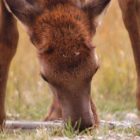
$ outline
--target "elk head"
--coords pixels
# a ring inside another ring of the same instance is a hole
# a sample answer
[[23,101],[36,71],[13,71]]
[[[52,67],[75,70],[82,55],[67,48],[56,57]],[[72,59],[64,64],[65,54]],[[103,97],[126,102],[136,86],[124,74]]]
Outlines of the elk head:
[[54,92],[55,96],[57,96],[59,101],[62,108],[63,119],[66,120],[71,119],[73,125],[79,120],[81,119],[81,130],[88,127],[94,125],[94,120],[93,113],[91,109],[90,94],[91,81],[93,76],[98,68],[98,63],[96,55],[95,48],[92,44],[91,41],[96,29],[96,24],[95,22],[98,16],[102,14],[108,4],[110,0],[91,0],[87,1],[61,0],[45,0],[47,1],[39,0],[35,1],[31,0],[4,0],[8,8],[17,18],[20,21],[27,27],[28,33],[31,39],[32,43],[36,46],[41,66],[41,74],[45,80],[49,83]]

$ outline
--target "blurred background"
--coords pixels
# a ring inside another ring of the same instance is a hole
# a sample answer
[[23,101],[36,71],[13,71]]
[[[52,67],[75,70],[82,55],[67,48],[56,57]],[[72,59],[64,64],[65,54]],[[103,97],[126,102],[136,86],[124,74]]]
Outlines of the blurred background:
[[[116,118],[119,119],[123,119],[125,113],[130,112],[136,112],[135,101],[135,92],[136,78],[135,67],[131,47],[127,31],[125,29],[122,20],[121,13],[116,0],[113,0],[111,5],[105,17],[104,16],[103,24],[97,29],[97,33],[95,37],[93,37],[93,42],[96,47],[100,62],[100,68],[94,77],[92,83],[92,96],[97,106],[99,114],[101,119],[112,119]],[[50,90],[45,82],[41,79],[40,74],[40,70],[35,47],[31,44],[27,35],[23,29],[19,24],[20,36],[17,53],[12,62],[12,63],[9,75],[9,79],[7,89],[6,107],[7,111],[7,115],[12,119],[19,119],[39,120],[43,119],[46,115],[52,100],[52,95]]]

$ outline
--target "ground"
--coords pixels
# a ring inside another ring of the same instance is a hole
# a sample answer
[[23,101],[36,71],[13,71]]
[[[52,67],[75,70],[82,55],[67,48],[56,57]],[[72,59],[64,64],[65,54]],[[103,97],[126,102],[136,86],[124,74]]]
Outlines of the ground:
[[[92,95],[96,103],[98,110],[100,118],[104,120],[117,120],[115,121],[127,120],[132,115],[134,120],[139,120],[139,113],[136,108],[135,101],[136,77],[135,68],[130,42],[126,31],[123,24],[121,17],[121,13],[118,7],[117,1],[113,0],[112,4],[107,14],[104,19],[103,25],[97,29],[97,35],[93,38],[93,42],[96,47],[98,54],[100,62],[100,68],[99,70],[93,79],[92,86]],[[40,77],[39,64],[37,58],[36,50],[34,46],[32,46],[26,34],[19,24],[20,34],[20,39],[18,47],[17,54],[12,63],[9,75],[9,79],[8,83],[7,92],[6,105],[7,115],[9,119],[34,120],[42,120],[45,116],[51,103],[52,99],[52,95],[50,90],[47,85]],[[74,138],[76,134],[70,130],[60,131],[62,130],[55,130],[52,132],[47,132],[44,128],[43,130],[27,131],[20,131],[8,132],[6,131],[0,134],[0,140],[16,140],[32,139],[36,140],[53,139],[53,138],[58,140],[58,137],[62,137],[67,140],[67,136],[70,138]],[[86,139],[113,140],[131,140],[139,140],[140,132],[136,129],[116,129],[110,130],[105,127],[90,132],[82,134],[88,138]],[[82,139],[79,135],[80,139]]]

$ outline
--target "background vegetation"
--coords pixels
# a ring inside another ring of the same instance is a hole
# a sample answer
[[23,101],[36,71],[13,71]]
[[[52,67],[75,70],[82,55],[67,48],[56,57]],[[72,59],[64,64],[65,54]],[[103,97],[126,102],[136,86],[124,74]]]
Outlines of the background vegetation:
[[[125,118],[125,114],[129,112],[136,112],[135,103],[135,92],[136,78],[135,67],[131,47],[129,39],[128,34],[125,29],[122,20],[121,13],[116,0],[113,0],[112,4],[108,12],[103,21],[103,25],[98,28],[97,33],[95,37],[93,37],[93,44],[97,45],[97,50],[100,62],[100,69],[96,74],[93,79],[92,86],[92,95],[96,103],[98,110],[101,119],[110,120],[115,120],[113,119],[121,120]],[[6,103],[7,113],[10,119],[39,120],[44,118],[47,112],[52,100],[52,95],[50,90],[47,85],[40,77],[39,65],[38,61],[35,47],[31,45],[27,36],[23,29],[19,26],[20,33],[20,38],[18,46],[17,54],[14,59],[12,63],[9,75],[9,79],[7,89],[7,94]]]

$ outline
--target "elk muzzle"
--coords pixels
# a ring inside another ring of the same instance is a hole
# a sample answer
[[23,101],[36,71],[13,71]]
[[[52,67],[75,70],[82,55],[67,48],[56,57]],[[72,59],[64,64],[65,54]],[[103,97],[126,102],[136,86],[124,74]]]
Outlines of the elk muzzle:
[[87,89],[83,89],[81,90],[76,92],[70,93],[64,93],[63,95],[63,92],[57,94],[60,102],[60,104],[62,108],[62,114],[63,118],[65,121],[66,122],[70,121],[74,129],[81,131],[87,128],[94,126],[94,120],[93,113],[91,107],[90,96],[89,91],[91,90]]

